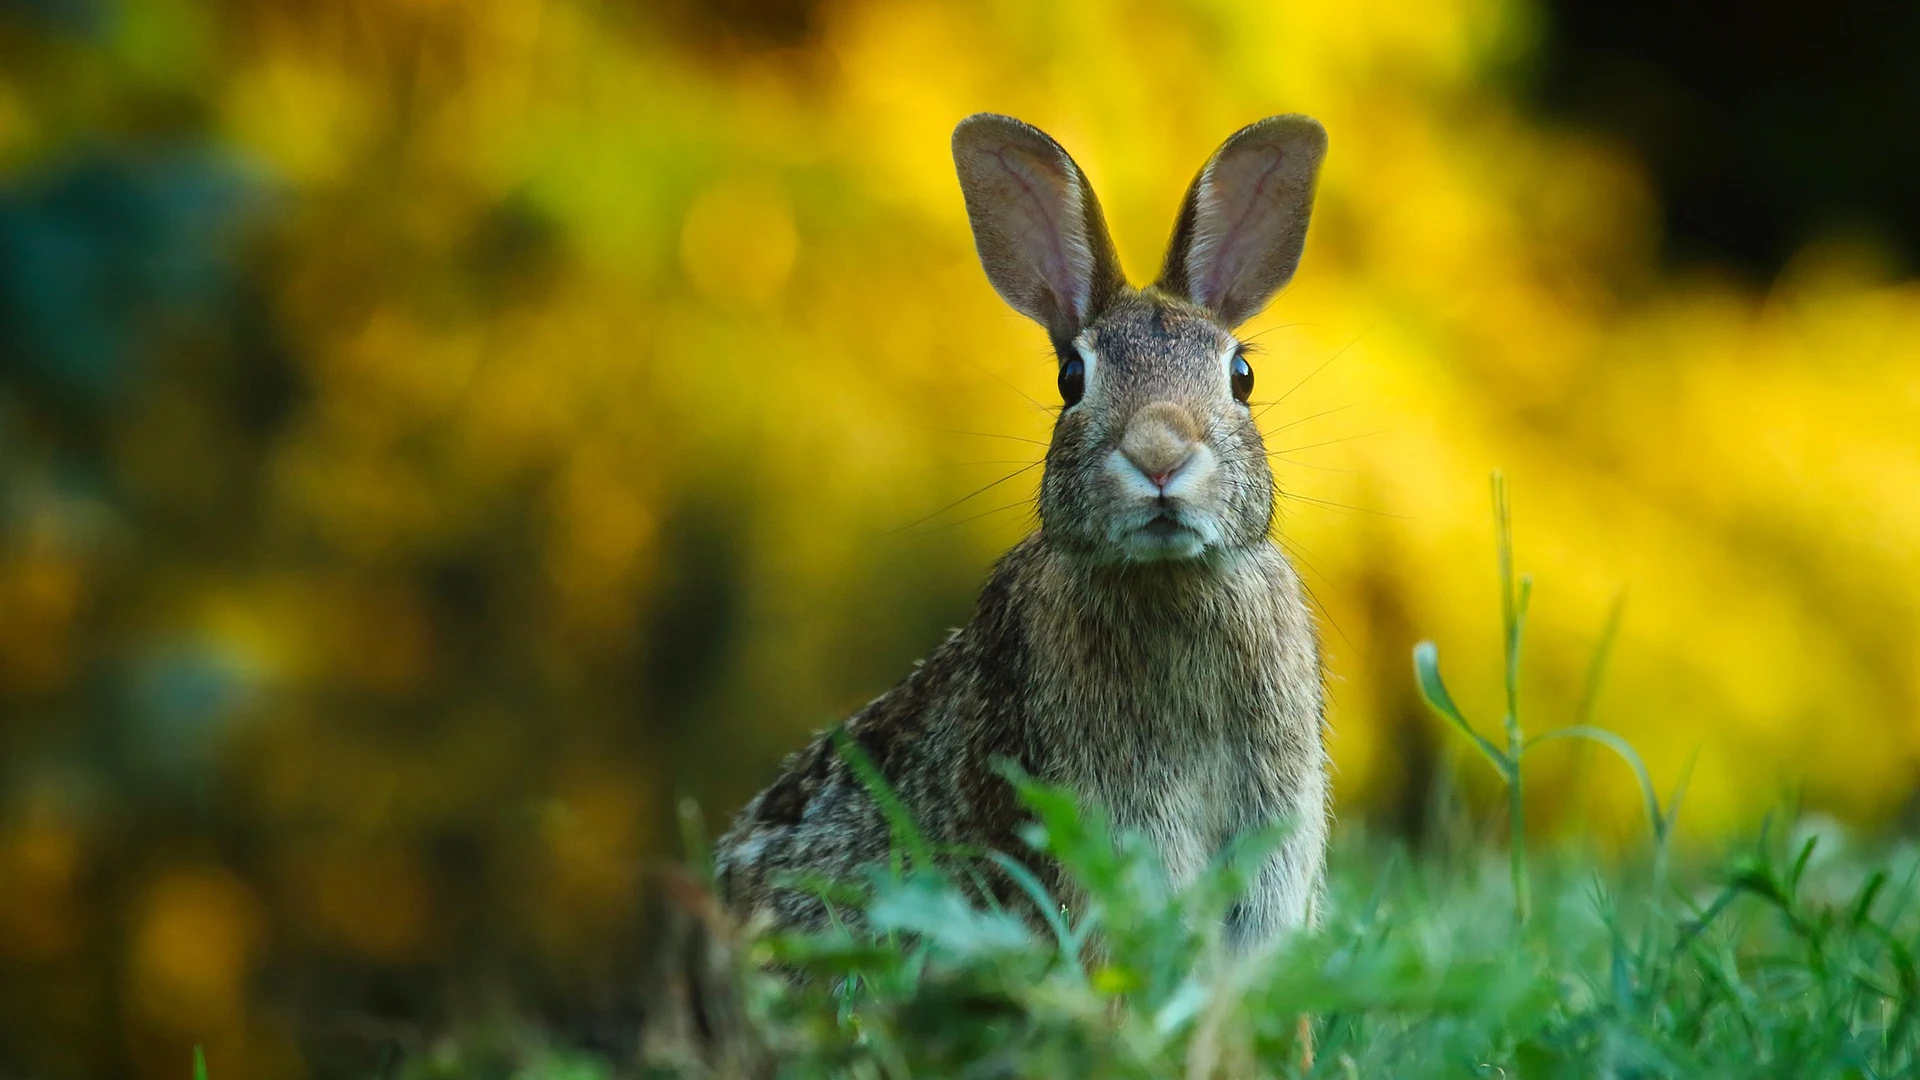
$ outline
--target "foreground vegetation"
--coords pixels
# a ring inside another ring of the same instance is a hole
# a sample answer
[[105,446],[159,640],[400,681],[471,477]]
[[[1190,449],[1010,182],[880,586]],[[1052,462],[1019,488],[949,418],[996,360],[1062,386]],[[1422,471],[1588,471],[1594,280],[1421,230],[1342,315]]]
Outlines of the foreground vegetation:
[[[1235,956],[1222,946],[1224,918],[1262,854],[1284,835],[1286,824],[1241,840],[1189,889],[1172,890],[1143,837],[1114,833],[1096,809],[1077,805],[1070,794],[1009,774],[1034,817],[1025,837],[1036,853],[1058,859],[1091,899],[1083,910],[1066,910],[1008,853],[956,852],[939,861],[854,746],[844,747],[895,825],[896,860],[863,883],[813,883],[846,918],[826,933],[761,937],[739,961],[746,1013],[764,1047],[764,1071],[786,1077],[1256,1077],[1920,1077],[1920,848],[1858,844],[1822,819],[1783,816],[1719,856],[1674,860],[1669,844],[1682,790],[1663,802],[1631,746],[1583,718],[1529,737],[1521,722],[1518,671],[1531,583],[1514,575],[1504,487],[1495,476],[1507,694],[1499,741],[1482,734],[1452,702],[1431,644],[1415,649],[1414,674],[1430,705],[1478,750],[1509,790],[1507,851],[1498,852],[1452,803],[1431,848],[1417,853],[1349,829],[1336,849],[1320,929],[1255,956]],[[1650,838],[1644,856],[1605,864],[1569,851],[1528,854],[1522,810],[1526,752],[1539,741],[1582,738],[1610,747],[1633,771],[1644,791]],[[527,1078],[602,1076],[603,1064],[568,1053],[519,1047],[514,1068]],[[473,1056],[452,1048],[404,1067],[411,1077],[467,1075]],[[650,1069],[669,1075],[703,1075],[704,1066],[657,1045]],[[982,874],[1008,874],[1024,895],[1011,907],[988,900]],[[799,988],[763,969],[772,964],[811,975]],[[1598,679],[1613,632],[1610,625],[1593,666]]]
[[[749,1002],[781,1076],[924,1077],[1888,1077],[1920,1075],[1916,1014],[1920,995],[1911,943],[1920,938],[1919,855],[1910,847],[1864,854],[1831,829],[1773,827],[1723,860],[1680,866],[1662,886],[1650,864],[1605,871],[1574,857],[1538,856],[1531,861],[1532,912],[1518,921],[1509,863],[1479,846],[1416,854],[1350,834],[1336,852],[1322,930],[1263,957],[1235,958],[1221,949],[1219,922],[1240,881],[1232,860],[1185,893],[1167,891],[1142,843],[1112,835],[1058,792],[1029,787],[1038,845],[1062,858],[1095,897],[1087,910],[1061,913],[1036,894],[1052,932],[1036,935],[1019,913],[976,904],[965,881],[929,872],[883,873],[859,901],[872,929],[761,940],[755,960],[780,960],[819,976],[797,994],[770,976],[751,975]],[[518,1058],[521,1077],[607,1076],[596,1061],[538,1050]],[[401,1070],[412,1077],[473,1075],[474,1055],[447,1049]],[[1299,1037],[1299,1017],[1310,1012],[1314,1053],[1309,1064]],[[1085,945],[1097,930],[1108,954],[1095,961]]]

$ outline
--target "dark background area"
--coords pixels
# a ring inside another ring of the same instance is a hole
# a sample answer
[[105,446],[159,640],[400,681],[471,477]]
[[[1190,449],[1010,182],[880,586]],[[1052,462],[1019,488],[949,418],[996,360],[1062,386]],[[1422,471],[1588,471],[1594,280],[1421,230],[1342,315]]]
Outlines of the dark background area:
[[1920,4],[1846,0],[1817,4],[1663,3],[1653,0],[1600,3],[1554,0],[1546,4],[1546,35],[1533,69],[1531,95],[1545,113],[1625,140],[1648,166],[1659,197],[1668,259],[1735,265],[1754,278],[1766,281],[1804,244],[1836,232],[1877,239],[1908,269],[1920,247]]

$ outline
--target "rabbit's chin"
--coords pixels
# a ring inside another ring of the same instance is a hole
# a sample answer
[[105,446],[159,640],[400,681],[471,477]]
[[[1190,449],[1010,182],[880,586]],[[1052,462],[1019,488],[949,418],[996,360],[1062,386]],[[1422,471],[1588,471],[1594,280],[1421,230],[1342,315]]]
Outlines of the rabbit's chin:
[[1210,516],[1187,509],[1144,508],[1115,524],[1110,539],[1117,555],[1124,561],[1139,563],[1160,562],[1196,559],[1221,541],[1220,529]]

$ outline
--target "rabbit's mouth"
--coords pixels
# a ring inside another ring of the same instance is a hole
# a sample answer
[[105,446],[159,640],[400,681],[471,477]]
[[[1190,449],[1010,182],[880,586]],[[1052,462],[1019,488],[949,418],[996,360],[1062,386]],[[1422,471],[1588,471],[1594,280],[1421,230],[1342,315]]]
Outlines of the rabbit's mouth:
[[1190,559],[1198,556],[1217,539],[1216,532],[1204,518],[1199,518],[1168,500],[1158,500],[1156,504],[1123,525],[1116,537],[1121,553],[1128,561],[1149,562]]
[[1192,531],[1174,516],[1163,512],[1140,527],[1142,531],[1155,538],[1170,538],[1184,531]]

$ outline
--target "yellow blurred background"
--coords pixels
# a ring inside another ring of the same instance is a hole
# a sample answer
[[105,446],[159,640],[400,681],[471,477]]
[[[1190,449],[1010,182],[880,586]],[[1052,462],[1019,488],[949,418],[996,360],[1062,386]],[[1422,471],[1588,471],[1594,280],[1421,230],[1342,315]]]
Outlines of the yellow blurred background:
[[[1413,696],[1408,649],[1434,638],[1456,697],[1490,731],[1499,724],[1498,606],[1486,478],[1503,467],[1513,487],[1519,564],[1537,580],[1523,684],[1531,729],[1571,723],[1611,604],[1625,611],[1595,716],[1638,746],[1663,787],[1698,755],[1681,827],[1703,838],[1750,825],[1787,795],[1866,827],[1896,821],[1920,777],[1920,287],[1869,233],[1813,238],[1770,280],[1662,260],[1658,194],[1631,147],[1526,109],[1512,84],[1538,46],[1541,14],[1522,0],[1381,0],[1336,4],[868,0],[630,4],[576,0],[340,1],[0,4],[0,1041],[22,1076],[186,1076],[185,1047],[206,1042],[220,1078],[326,1073],[301,1047],[306,1019],[486,1011],[446,990],[498,980],[560,995],[582,968],[609,979],[642,859],[675,852],[672,799],[697,797],[715,832],[791,747],[887,686],[966,614],[990,561],[1032,526],[1033,469],[1049,430],[1054,374],[1043,333],[1000,304],[977,267],[946,140],[968,112],[1007,111],[1052,132],[1092,177],[1134,280],[1152,277],[1185,182],[1227,133],[1276,111],[1319,117],[1332,141],[1301,273],[1250,327],[1286,536],[1324,613],[1340,816],[1418,835],[1434,781],[1458,750]],[[1613,760],[1552,747],[1530,779],[1538,830],[1611,847],[1641,836],[1637,791]]]

